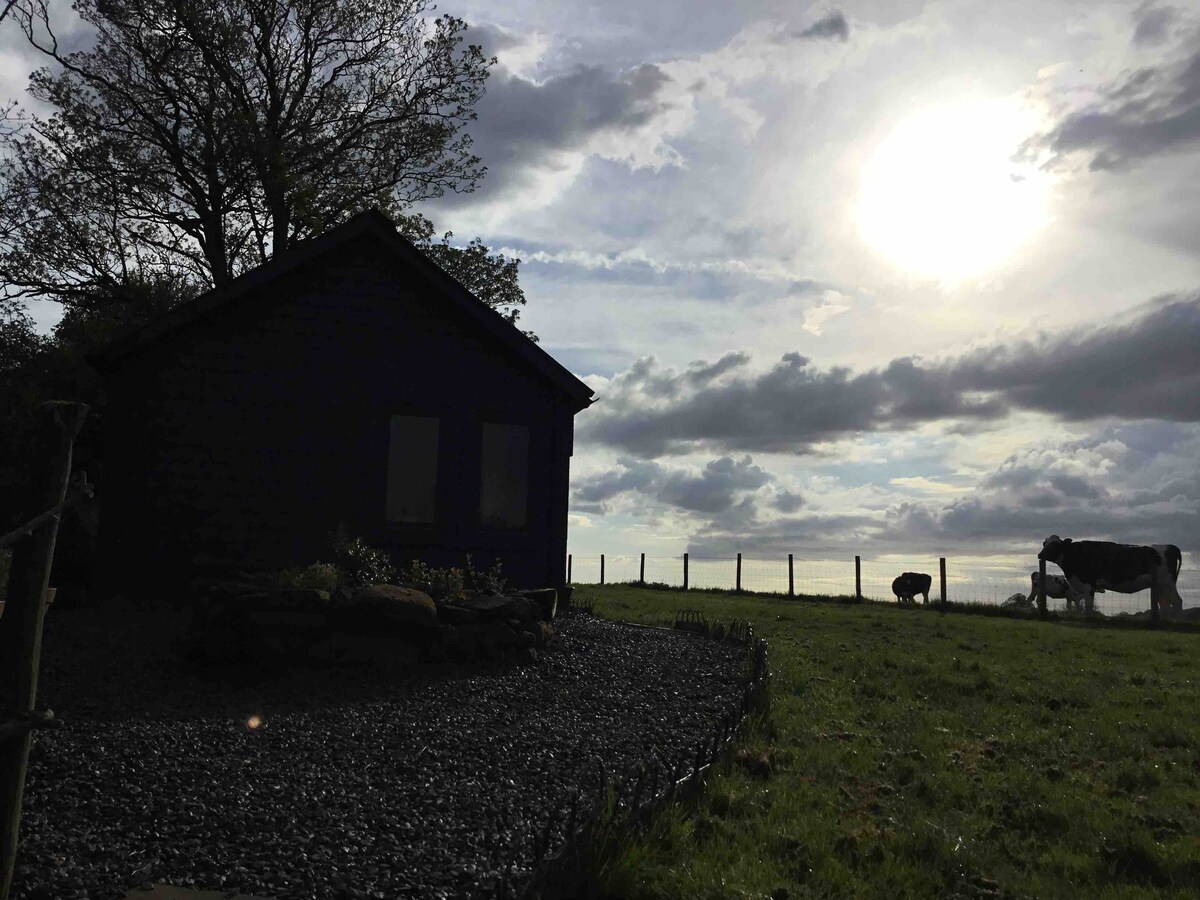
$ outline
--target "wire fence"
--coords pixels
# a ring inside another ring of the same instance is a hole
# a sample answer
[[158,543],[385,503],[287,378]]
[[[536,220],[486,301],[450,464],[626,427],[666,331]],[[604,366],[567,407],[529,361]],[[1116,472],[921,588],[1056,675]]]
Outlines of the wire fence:
[[[895,602],[891,582],[905,571],[931,575],[929,602],[940,602],[940,558],[919,555],[815,560],[795,558],[699,557],[688,554],[667,557],[638,554],[603,555],[597,556],[568,556],[568,580],[574,584],[657,583],[677,588],[733,590],[803,596],[855,597],[859,589],[864,600]],[[946,601],[994,605],[1033,603],[1032,573],[1038,572],[1038,559],[1032,555],[1028,561],[965,557],[946,559]],[[1096,593],[1094,610],[1107,615],[1144,612],[1150,610],[1150,590],[1134,594]],[[1200,606],[1200,579],[1185,569],[1177,586],[1185,609]],[[1069,607],[1066,598],[1047,597],[1047,609],[1063,611]],[[1057,574],[1051,566],[1048,575]]]

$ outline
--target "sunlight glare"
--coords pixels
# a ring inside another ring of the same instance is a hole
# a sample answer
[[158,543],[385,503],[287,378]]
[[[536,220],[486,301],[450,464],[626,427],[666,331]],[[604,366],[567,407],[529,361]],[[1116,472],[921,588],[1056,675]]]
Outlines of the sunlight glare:
[[1007,100],[957,106],[934,107],[908,117],[886,137],[862,171],[857,213],[860,234],[867,242],[903,268],[950,282],[994,270],[1047,221],[1047,178],[1033,166],[1012,162],[1021,141],[1037,127],[1030,112]]

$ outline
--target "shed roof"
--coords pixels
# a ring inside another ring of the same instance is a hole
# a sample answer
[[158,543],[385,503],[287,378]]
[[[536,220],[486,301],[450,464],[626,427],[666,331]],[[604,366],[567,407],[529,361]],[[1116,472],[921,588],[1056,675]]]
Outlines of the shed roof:
[[593,391],[495,310],[485,304],[399,233],[391,219],[377,210],[369,210],[322,234],[298,243],[265,263],[243,274],[224,287],[211,290],[113,341],[91,357],[100,369],[110,368],[118,361],[147,349],[163,336],[224,308],[264,285],[293,271],[331,249],[366,236],[375,237],[402,262],[409,265],[472,322],[494,339],[497,344],[567,395],[577,412],[592,403]]

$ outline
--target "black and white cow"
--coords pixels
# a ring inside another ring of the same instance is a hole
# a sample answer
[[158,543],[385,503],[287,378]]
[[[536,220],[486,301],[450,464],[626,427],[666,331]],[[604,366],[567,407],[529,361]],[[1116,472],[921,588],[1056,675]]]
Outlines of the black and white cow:
[[[1045,583],[1045,597],[1056,599],[1065,599],[1069,609],[1072,605],[1078,610],[1082,594],[1074,590],[1067,579],[1063,576],[1047,573]],[[1029,595],[1031,601],[1038,596],[1040,572],[1031,572],[1031,591]],[[1103,592],[1100,588],[1096,592]]]
[[1038,558],[1057,565],[1061,568],[1070,587],[1083,596],[1085,612],[1093,611],[1095,593],[1109,590],[1121,593],[1135,593],[1142,590],[1150,589],[1152,612],[1157,616],[1161,607],[1176,613],[1182,609],[1182,601],[1177,590],[1177,581],[1182,561],[1181,551],[1174,545],[1139,546],[1097,541],[1074,541],[1052,535],[1044,541]]
[[932,579],[930,575],[922,573],[904,572],[892,582],[892,593],[897,596],[899,602],[915,603],[915,595],[919,593],[923,595],[923,603],[928,605],[928,595],[931,587]]

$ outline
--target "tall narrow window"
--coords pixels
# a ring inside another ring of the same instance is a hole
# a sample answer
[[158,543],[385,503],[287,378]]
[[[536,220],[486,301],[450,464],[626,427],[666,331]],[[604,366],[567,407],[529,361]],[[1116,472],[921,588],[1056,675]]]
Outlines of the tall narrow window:
[[438,419],[429,417],[393,415],[390,421],[390,430],[386,506],[386,518],[388,522],[409,523],[429,523],[434,522],[438,450]]
[[480,521],[483,528],[520,529],[526,527],[528,480],[529,428],[520,425],[483,423]]

